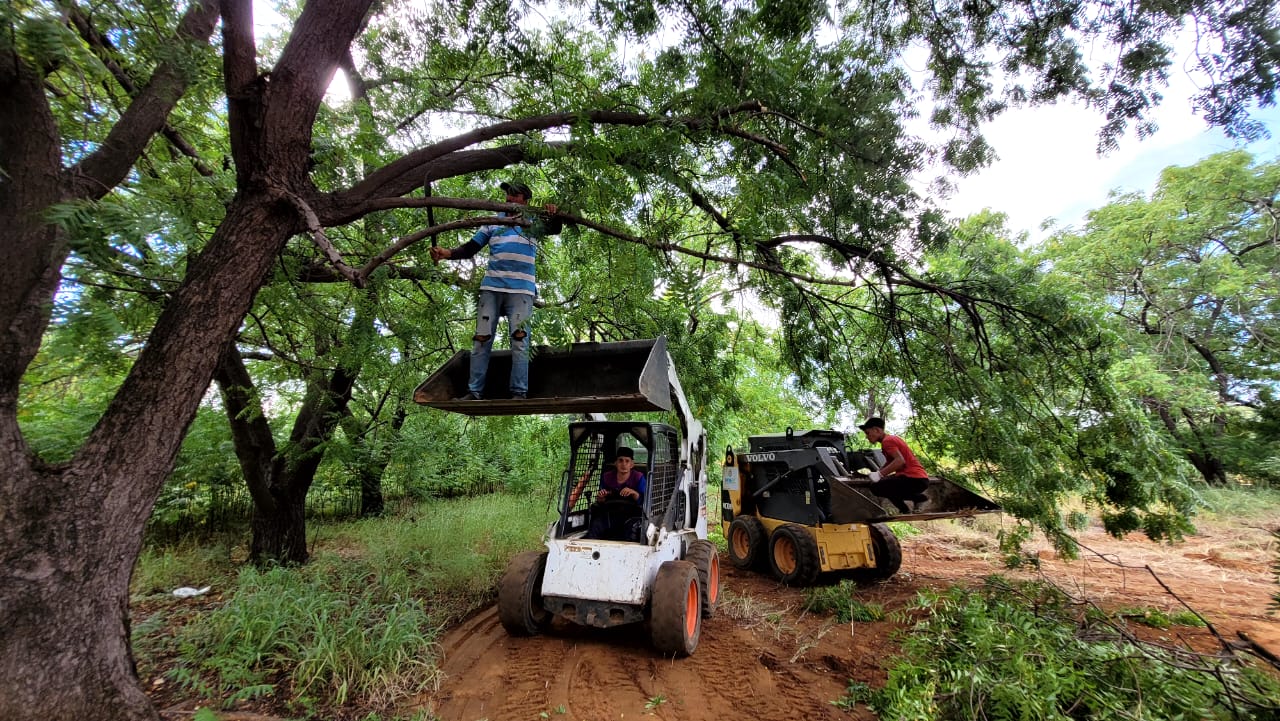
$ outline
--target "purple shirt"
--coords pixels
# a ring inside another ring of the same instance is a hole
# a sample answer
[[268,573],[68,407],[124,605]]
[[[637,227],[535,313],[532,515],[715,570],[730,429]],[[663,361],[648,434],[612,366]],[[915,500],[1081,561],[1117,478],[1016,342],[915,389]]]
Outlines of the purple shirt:
[[639,493],[642,500],[646,490],[646,478],[642,472],[632,469],[627,478],[620,482],[615,469],[605,470],[602,478],[601,489],[616,494],[624,488],[631,488]]

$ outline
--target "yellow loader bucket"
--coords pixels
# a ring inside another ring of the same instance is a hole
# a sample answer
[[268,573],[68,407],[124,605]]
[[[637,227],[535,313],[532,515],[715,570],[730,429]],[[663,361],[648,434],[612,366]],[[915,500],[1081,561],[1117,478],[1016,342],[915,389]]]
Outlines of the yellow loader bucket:
[[628,412],[672,409],[665,335],[654,339],[616,342],[576,343],[567,348],[538,346],[531,349],[529,372],[529,391],[527,399],[512,399],[508,390],[511,362],[511,351],[494,351],[491,355],[482,401],[453,400],[467,393],[470,368],[470,351],[461,351],[418,386],[414,393],[414,401],[419,404],[472,416]]

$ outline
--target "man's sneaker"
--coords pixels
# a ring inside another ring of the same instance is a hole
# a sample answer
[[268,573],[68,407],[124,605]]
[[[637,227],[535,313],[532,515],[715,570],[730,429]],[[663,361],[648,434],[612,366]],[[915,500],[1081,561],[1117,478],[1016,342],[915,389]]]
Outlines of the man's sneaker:
[[511,399],[518,400],[524,400],[527,398],[527,394],[523,392],[513,392],[511,395]]
[[464,395],[454,399],[454,400],[459,401],[475,401],[482,400],[482,396],[476,392],[470,391]]

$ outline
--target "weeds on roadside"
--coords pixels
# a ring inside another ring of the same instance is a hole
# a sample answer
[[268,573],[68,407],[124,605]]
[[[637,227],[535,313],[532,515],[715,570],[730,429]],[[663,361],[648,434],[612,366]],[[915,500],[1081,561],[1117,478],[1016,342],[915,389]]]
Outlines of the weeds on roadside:
[[352,591],[357,579],[346,577],[337,579],[296,569],[277,568],[262,572],[248,567],[242,571],[234,596],[222,607],[182,631],[178,643],[183,663],[170,674],[184,686],[208,696],[231,702],[275,694],[279,682],[288,680],[285,689],[302,704],[317,702],[340,705],[356,698],[381,707],[405,696],[432,688],[440,676],[434,665],[436,627],[419,600],[405,599],[388,603],[377,598],[377,590]]
[[667,698],[662,693],[649,698],[646,702],[645,709],[649,711],[654,711],[667,702]]
[[1149,721],[1184,719],[1274,719],[1280,711],[1280,682],[1250,665],[1131,642],[1116,632],[1113,619],[1075,604],[1057,589],[1035,582],[1014,583],[995,576],[980,590],[954,588],[944,593],[922,594],[916,606],[928,614],[905,634],[902,650],[882,690],[852,684],[847,695],[835,703],[845,708],[860,702],[868,704],[881,718],[938,720],[999,719],[1020,720],[1139,718]]

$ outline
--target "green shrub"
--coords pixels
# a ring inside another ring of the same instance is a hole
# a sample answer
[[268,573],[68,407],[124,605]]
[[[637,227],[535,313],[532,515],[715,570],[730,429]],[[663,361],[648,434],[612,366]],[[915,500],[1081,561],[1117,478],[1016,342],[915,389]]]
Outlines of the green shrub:
[[955,589],[939,594],[922,594],[917,605],[929,614],[906,633],[900,657],[894,662],[883,690],[852,689],[844,705],[863,699],[881,718],[935,720],[1003,719],[1022,721],[1085,719],[1198,719],[1274,719],[1279,711],[1280,683],[1251,666],[1212,658],[1176,656],[1168,650],[1132,644],[1113,631],[1110,620],[1095,612],[1085,611],[1053,587],[1037,583],[1012,583],[996,577],[979,590]]

